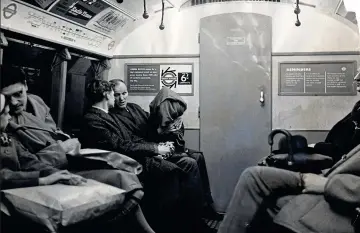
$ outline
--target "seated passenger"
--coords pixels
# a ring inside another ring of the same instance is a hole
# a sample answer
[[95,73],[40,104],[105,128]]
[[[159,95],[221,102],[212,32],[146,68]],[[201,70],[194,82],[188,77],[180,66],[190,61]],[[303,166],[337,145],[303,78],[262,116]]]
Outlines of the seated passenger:
[[[315,143],[314,148],[316,153],[327,155],[332,157],[335,162],[339,161],[341,159],[342,155],[346,154],[350,151],[355,147],[360,144],[360,100],[354,106],[351,112],[341,120],[333,126],[333,127],[329,132],[324,142]],[[357,84],[357,91],[360,92],[360,67],[358,72],[354,79]]]
[[66,170],[59,170],[39,161],[36,156],[28,152],[16,139],[5,133],[5,130],[11,117],[9,113],[9,107],[5,102],[5,96],[0,93],[0,136],[1,134],[0,142],[1,146],[0,157],[0,185],[1,189],[6,189],[27,187],[43,185],[49,185],[60,182],[73,185],[78,185],[87,180],[79,176],[71,173]]
[[309,174],[303,174],[270,167],[262,167],[258,166],[247,168],[241,175],[236,186],[224,219],[219,229],[218,233],[244,233],[251,229],[251,232],[258,232],[262,229],[267,229],[264,223],[264,219],[269,216],[264,215],[266,209],[268,214],[273,221],[291,232],[304,233],[312,232],[317,233],[354,233],[355,231],[350,221],[355,217],[355,210],[360,204],[360,189],[358,184],[360,183],[360,144],[350,152],[324,175]]
[[50,113],[50,109],[39,96],[33,95],[27,93],[26,75],[19,69],[7,66],[1,66],[1,93],[8,97],[12,119],[9,124],[8,129],[13,132],[31,153],[42,154],[49,160],[53,166],[60,168],[66,163],[66,158],[61,157],[57,157],[56,151],[67,153],[76,149],[79,145],[78,139],[69,139],[68,135],[57,129],[54,121]]
[[[13,135],[30,153],[35,154],[40,161],[58,169],[67,169],[71,170],[67,162],[66,152],[67,153],[72,151],[81,146],[77,139],[66,139],[68,136],[56,129],[56,125],[51,116],[49,108],[40,97],[33,95],[27,94],[26,75],[18,69],[4,66],[1,69],[1,82],[2,88],[1,92],[7,97],[9,103],[11,119],[6,130]],[[134,209],[138,214],[139,218],[143,218],[142,211],[139,207],[139,203],[144,194],[142,186],[139,180],[135,174],[120,170],[102,169],[103,170],[71,171],[84,177],[108,184],[124,190],[128,193],[124,202],[123,209],[124,215]]]
[[[322,175],[298,173],[277,168],[256,166],[248,168],[241,174],[228,207],[224,220],[220,226],[218,233],[232,233],[259,232],[266,228],[264,219],[268,219],[282,227],[281,232],[314,233],[355,233],[355,224],[351,221],[359,219],[355,209],[360,206],[360,148],[356,125],[359,118],[359,101],[354,108],[354,114],[350,114],[334,127],[328,138],[329,148],[336,149],[337,156],[346,155]],[[357,82],[357,90],[360,91],[360,78],[358,73],[354,80]],[[281,231],[275,228],[276,233]]]
[[[202,192],[198,168],[196,162],[190,158],[178,158],[175,162],[164,160],[160,155],[166,156],[172,153],[172,146],[149,142],[129,132],[122,122],[111,116],[108,112],[114,105],[114,93],[109,82],[102,80],[94,80],[88,85],[86,93],[88,98],[92,105],[85,115],[80,140],[83,146],[89,148],[94,147],[118,152],[129,156],[140,162],[145,167],[141,178],[144,182],[147,201],[144,203],[151,203],[152,210],[158,209],[159,206],[165,206],[164,208],[160,207],[158,215],[152,213],[152,217],[157,220],[161,220],[162,224],[169,223],[160,216],[167,217],[172,221],[195,215],[200,207],[197,207],[201,201]],[[186,201],[187,205],[179,205],[183,208],[188,208],[188,212],[181,214],[182,212],[178,210],[174,210],[173,204],[180,201]],[[175,214],[179,214],[178,219],[171,217]],[[175,226],[171,231],[178,230]]]
[[[25,149],[17,139],[5,133],[5,130],[8,125],[10,117],[9,111],[9,107],[5,102],[5,96],[0,93],[0,136],[1,134],[0,143],[1,147],[0,156],[0,189],[7,189],[27,187],[45,185],[49,185],[61,182],[62,184],[75,185],[80,185],[87,180],[79,175],[73,174],[66,170],[59,170],[38,160],[38,158]],[[154,232],[146,221],[138,204],[134,212],[134,219],[142,232],[154,233]],[[130,210],[126,209],[123,213]],[[125,208],[130,206],[124,205]]]
[[176,154],[184,153],[191,158],[195,159],[199,168],[204,196],[204,215],[209,218],[221,218],[220,214],[217,214],[213,205],[213,199],[211,193],[208,175],[206,167],[205,159],[202,153],[192,150],[186,149],[184,137],[184,125],[181,118],[187,107],[187,105],[181,97],[176,93],[167,88],[162,88],[150,105],[150,111],[151,115],[136,104],[127,102],[128,92],[126,85],[121,79],[114,79],[109,81],[113,84],[115,99],[115,107],[110,110],[111,114],[123,123],[123,124],[131,134],[144,138],[148,141],[152,141],[158,143],[170,141],[174,143]]

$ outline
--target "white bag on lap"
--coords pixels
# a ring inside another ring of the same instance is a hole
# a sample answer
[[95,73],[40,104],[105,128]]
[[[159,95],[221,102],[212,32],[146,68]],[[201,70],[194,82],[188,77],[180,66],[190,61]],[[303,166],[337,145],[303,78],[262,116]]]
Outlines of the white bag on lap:
[[85,220],[89,220],[100,216],[119,207],[123,203],[125,196],[125,191],[93,180],[88,179],[86,184],[81,186],[70,186],[61,184],[23,188],[4,190],[2,192],[4,202],[11,205],[11,209],[24,216],[42,225],[44,225],[52,232],[56,232],[60,226],[68,226]]

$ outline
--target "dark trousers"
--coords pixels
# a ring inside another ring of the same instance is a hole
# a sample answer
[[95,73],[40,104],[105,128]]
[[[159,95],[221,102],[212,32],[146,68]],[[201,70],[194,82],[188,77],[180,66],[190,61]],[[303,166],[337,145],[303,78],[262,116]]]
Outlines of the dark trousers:
[[206,165],[205,158],[202,152],[195,151],[190,149],[188,149],[188,153],[187,151],[188,156],[194,159],[197,163],[198,168],[200,173],[202,188],[204,197],[205,205],[209,205],[213,203],[214,202],[212,197],[209,180],[207,169]]
[[[270,167],[263,167],[257,166],[246,169],[241,175],[236,186],[225,216],[223,221],[219,228],[218,233],[244,233],[250,229],[254,229],[254,226],[261,224],[262,229],[265,229],[260,216],[264,216],[260,213],[266,213],[270,220],[276,215],[283,206],[285,206],[292,197],[287,195],[294,195],[300,192],[299,187],[300,178],[299,173],[289,171]],[[257,232],[256,230],[252,230],[252,232]]]
[[186,156],[179,156],[175,155],[167,160],[177,165],[183,172],[181,183],[182,197],[186,202],[192,206],[190,210],[194,213],[201,211],[203,200],[204,195],[203,194],[202,183],[202,179],[198,165],[196,160],[190,157]]

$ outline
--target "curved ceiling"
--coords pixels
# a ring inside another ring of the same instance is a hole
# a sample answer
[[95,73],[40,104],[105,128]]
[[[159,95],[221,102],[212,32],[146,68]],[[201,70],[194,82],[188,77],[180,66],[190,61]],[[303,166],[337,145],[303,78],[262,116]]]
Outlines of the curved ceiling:
[[[107,0],[113,3],[128,13],[135,19],[143,18],[142,17],[144,9],[144,0],[123,0],[123,2],[118,4],[117,0]],[[162,1],[160,0],[145,0],[146,4],[147,11],[150,15],[151,14],[161,11],[162,7]],[[164,0],[165,8],[179,8],[188,0]]]
[[[313,7],[324,12],[328,14],[337,14],[347,19],[356,24],[357,24],[355,14],[356,13],[347,11],[344,5],[343,0],[300,0],[300,4]],[[126,11],[134,17],[134,19],[138,19],[142,17],[144,0],[123,0],[123,3],[120,4],[115,1],[117,0],[108,0],[118,5],[122,9]],[[215,2],[235,1],[233,0],[164,0],[165,8],[178,8],[178,9],[195,5],[203,4],[207,4]],[[161,11],[162,3],[161,5],[161,0],[146,0],[147,10],[149,14],[154,13]],[[294,3],[296,0],[276,0],[277,2],[288,3]],[[246,0],[249,1],[260,1],[258,0]],[[243,0],[235,0],[236,1],[245,1]]]
[[[216,2],[225,2],[231,0],[1,0],[5,7],[2,9],[1,20],[1,27],[4,29],[41,39],[69,47],[108,57],[112,57],[115,48],[120,42],[125,37],[140,25],[147,22],[143,19],[144,3],[146,3],[146,10],[150,17],[159,17],[162,7],[162,1],[164,1],[165,9],[169,9],[174,8],[179,10],[201,4]],[[355,13],[347,11],[342,0],[300,0],[301,4],[313,7],[327,14],[333,15],[337,14],[349,20],[354,23],[356,23]],[[296,0],[278,0],[283,3],[292,3]],[[255,1],[266,1],[264,0],[247,0],[248,2]],[[167,17],[165,10],[165,20]]]

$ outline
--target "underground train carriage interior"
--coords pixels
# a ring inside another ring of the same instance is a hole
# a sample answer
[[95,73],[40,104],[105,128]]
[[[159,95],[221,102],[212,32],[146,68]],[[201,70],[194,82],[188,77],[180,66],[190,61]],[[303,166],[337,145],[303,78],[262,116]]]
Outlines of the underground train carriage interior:
[[[358,77],[360,64],[359,14],[360,7],[357,1],[335,0],[294,1],[286,0],[262,1],[110,0],[1,0],[1,34],[0,64],[2,70],[20,70],[26,78],[26,93],[38,96],[49,109],[56,132],[60,130],[72,138],[81,138],[85,114],[93,106],[86,92],[89,85],[99,80],[122,79],[127,89],[127,101],[151,113],[151,103],[164,92],[186,103],[186,110],[176,123],[183,123],[184,153],[190,156],[190,151],[203,154],[213,205],[221,217],[201,216],[202,227],[180,228],[187,221],[173,222],[154,214],[151,203],[157,199],[155,194],[147,198],[147,190],[154,191],[141,179],[147,167],[124,153],[117,153],[91,148],[69,153],[67,157],[70,167],[75,162],[78,170],[110,169],[134,174],[145,196],[137,198],[150,226],[158,232],[227,232],[226,215],[236,195],[240,175],[251,166],[272,167],[315,174],[332,166],[337,158],[329,156],[335,149],[328,146],[332,130],[343,126],[357,131],[357,121],[347,120],[346,116],[357,116],[352,110],[358,99],[354,77]],[[141,232],[131,223],[134,210],[127,212],[123,209],[132,193],[91,179],[87,185],[81,186],[59,184],[1,190],[1,232]],[[357,230],[358,204],[351,205],[351,218],[333,218],[341,225],[351,221]],[[340,149],[346,154],[356,147],[356,139],[352,144]],[[0,76],[1,89],[11,82],[8,77]],[[269,223],[275,232],[288,232],[288,229],[278,229],[279,225]],[[313,143],[325,153],[320,154],[312,152]],[[355,132],[340,142],[358,138]],[[265,225],[266,219],[259,219],[254,224],[260,226]],[[298,232],[317,232],[310,224],[307,229]],[[179,218],[183,215],[171,215],[179,209],[173,208],[167,214]],[[37,134],[49,132],[29,127]],[[1,145],[1,153],[6,155],[5,145]],[[190,216],[191,208],[182,213]],[[346,227],[336,232],[349,232]],[[301,159],[311,162],[298,164]],[[325,227],[318,232],[326,233]],[[47,108],[41,108],[35,115]],[[5,102],[14,101],[12,97]],[[28,142],[20,141],[26,146]]]

